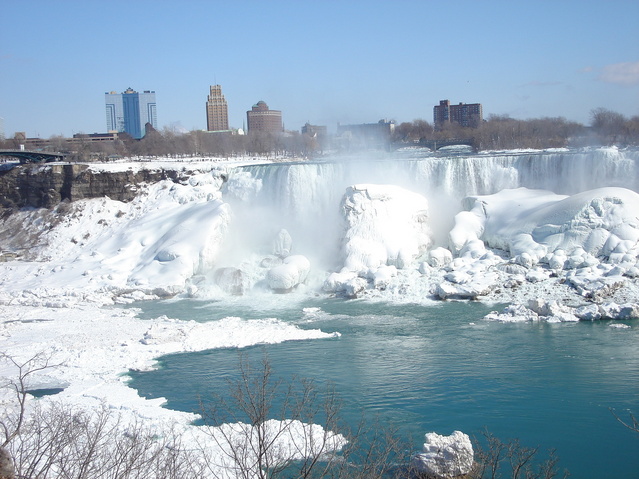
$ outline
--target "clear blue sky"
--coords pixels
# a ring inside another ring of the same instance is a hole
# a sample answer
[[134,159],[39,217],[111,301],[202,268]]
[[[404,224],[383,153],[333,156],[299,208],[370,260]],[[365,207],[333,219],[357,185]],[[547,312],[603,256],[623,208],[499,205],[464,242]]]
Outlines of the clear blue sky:
[[219,83],[228,102],[231,126],[242,127],[246,110],[262,99],[272,108],[282,110],[286,129],[297,130],[307,121],[334,129],[337,123],[370,123],[385,118],[401,122],[422,118],[432,122],[433,105],[446,98],[452,102],[483,103],[485,114],[506,114],[519,119],[558,115],[587,124],[593,108],[605,107],[629,116],[639,115],[639,0],[465,1],[343,1],[323,0],[271,1],[119,0],[111,1],[77,0],[16,1],[0,0],[0,110],[6,136],[25,130],[30,138],[106,131],[104,91],[155,90],[159,128],[205,129],[205,103],[210,84]]

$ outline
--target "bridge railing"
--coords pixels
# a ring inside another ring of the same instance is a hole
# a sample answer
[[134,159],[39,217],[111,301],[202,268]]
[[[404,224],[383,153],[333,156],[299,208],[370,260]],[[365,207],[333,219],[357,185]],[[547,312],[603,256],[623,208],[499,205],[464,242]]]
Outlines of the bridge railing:
[[33,162],[45,162],[62,161],[66,155],[58,152],[51,152],[37,151],[5,149],[0,151],[0,156],[17,158],[21,164]]

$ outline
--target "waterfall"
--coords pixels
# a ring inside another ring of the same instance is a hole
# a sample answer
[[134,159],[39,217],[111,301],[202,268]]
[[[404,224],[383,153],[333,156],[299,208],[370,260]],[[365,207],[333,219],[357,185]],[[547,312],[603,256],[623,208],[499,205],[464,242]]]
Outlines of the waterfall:
[[620,150],[614,147],[570,151],[502,153],[444,157],[428,156],[406,159],[399,157],[368,160],[359,158],[340,161],[330,161],[278,164],[239,167],[262,181],[263,185],[261,200],[272,202],[294,213],[313,211],[317,203],[341,197],[346,187],[358,183],[396,184],[425,195],[443,193],[461,200],[464,196],[492,194],[507,188],[527,187],[533,189],[546,189],[559,194],[573,194],[591,189],[608,186],[617,186],[639,191],[639,150]]
[[421,157],[407,156],[400,153],[383,158],[375,157],[368,159],[362,156],[327,160],[235,167],[230,175],[230,183],[235,175],[247,175],[260,184],[252,198],[241,207],[250,209],[253,214],[244,213],[252,235],[257,236],[261,224],[270,224],[272,228],[286,228],[298,244],[303,244],[307,255],[309,250],[325,254],[325,244],[333,244],[340,233],[341,221],[339,209],[340,202],[347,187],[355,184],[368,183],[398,185],[428,198],[436,243],[442,243],[451,227],[454,214],[461,210],[462,199],[467,196],[493,194],[504,189],[524,187],[549,190],[559,194],[572,194],[604,186],[617,186],[639,191],[639,149],[627,150],[611,147],[574,150],[505,152],[487,153],[464,156],[440,156],[427,153]]

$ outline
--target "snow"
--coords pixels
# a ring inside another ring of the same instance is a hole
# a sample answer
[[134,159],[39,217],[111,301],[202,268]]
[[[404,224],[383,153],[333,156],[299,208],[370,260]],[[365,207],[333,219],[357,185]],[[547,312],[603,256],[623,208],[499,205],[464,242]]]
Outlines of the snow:
[[[318,179],[319,166],[307,174],[302,164],[276,185],[296,197],[286,199],[303,225],[315,225],[313,247],[335,252],[329,265],[317,263],[318,252],[299,241],[299,228],[282,227],[286,222],[264,211],[263,183],[246,169],[232,170],[251,161],[223,162],[204,159],[198,162],[123,162],[90,166],[97,171],[150,168],[180,168],[188,179],[177,183],[168,180],[140,186],[138,196],[128,204],[103,198],[64,203],[52,210],[22,210],[2,219],[3,248],[19,253],[20,259],[0,263],[0,350],[22,362],[44,351],[57,366],[34,375],[31,388],[65,388],[55,399],[91,410],[103,404],[134,417],[177,423],[194,432],[193,415],[163,408],[164,399],[144,399],[128,386],[124,374],[131,369],[150,369],[163,354],[294,340],[336,338],[340,333],[303,329],[275,318],[248,319],[233,317],[202,323],[160,317],[141,321],[135,309],[120,309],[113,305],[174,296],[218,299],[238,295],[267,299],[320,294],[411,302],[469,298],[509,304],[502,311],[488,314],[485,320],[559,322],[613,320],[611,327],[621,329],[639,316],[639,194],[625,187],[599,187],[565,195],[534,188],[500,188],[492,194],[473,194],[461,200],[449,219],[446,244],[436,244],[433,216],[449,210],[431,212],[432,204],[442,205],[441,191],[420,191],[414,185],[356,182],[340,191],[341,202],[330,212],[330,195]],[[436,435],[428,438],[420,462],[437,463],[431,446],[440,443],[461,453],[465,439],[455,433],[447,439]],[[261,216],[263,224],[248,221],[242,239],[232,232],[239,218],[247,210]],[[595,151],[625,172],[633,169],[617,150],[607,149]],[[518,176],[496,158],[486,160],[491,172],[500,171],[501,179]],[[315,213],[328,211],[326,218],[341,217],[343,229],[337,234]],[[15,371],[2,366],[0,378],[11,378]],[[333,165],[331,182],[340,176]],[[444,167],[442,159],[433,159],[439,169]],[[464,187],[447,185],[451,190],[464,191]]]
[[420,473],[433,477],[444,478],[450,478],[462,476],[469,473],[473,466],[474,454],[472,444],[469,436],[459,431],[454,431],[451,435],[445,436],[432,432],[425,435],[426,441],[423,446],[423,452],[418,454],[413,457],[412,464]]
[[[165,400],[159,399],[150,401],[138,396],[136,392],[128,387],[122,374],[130,369],[147,370],[153,367],[155,358],[170,353],[218,348],[239,348],[257,344],[277,343],[282,341],[333,338],[339,333],[327,333],[317,330],[305,330],[273,318],[252,320],[230,317],[204,323],[178,320],[162,316],[149,320],[139,320],[135,309],[105,309],[94,305],[86,304],[75,308],[59,308],[5,305],[0,307],[0,316],[3,320],[0,336],[3,351],[21,363],[43,352],[51,354],[51,364],[59,365],[34,376],[30,388],[61,387],[65,390],[56,396],[60,400],[96,406],[103,402],[117,408],[135,409],[145,417],[173,416],[177,418],[187,416],[190,421],[192,415],[158,408]],[[2,376],[11,377],[12,371],[2,369]]]
[[342,202],[342,209],[346,225],[343,248],[344,269],[348,271],[364,272],[388,265],[393,265],[400,269],[406,267],[416,258],[426,251],[431,241],[428,223],[428,202],[423,196],[393,185],[382,185],[362,184],[352,186],[347,189]]
[[288,291],[297,286],[305,281],[310,270],[310,262],[304,255],[293,255],[284,258],[283,263],[269,270],[267,274],[267,281],[270,288],[276,291]]
[[[572,262],[575,267],[590,259],[588,255],[609,257],[614,254],[637,256],[639,249],[637,245],[639,238],[639,194],[628,189],[608,187],[592,190],[569,196],[555,194],[549,191],[524,189],[503,190],[493,195],[470,197],[465,200],[472,205],[468,211],[460,213],[456,219],[456,225],[451,232],[451,242],[457,251],[472,238],[481,238],[490,247],[508,250],[513,258],[526,253],[532,262],[539,262],[546,254],[575,255],[582,261]],[[466,238],[459,232],[466,232]]]

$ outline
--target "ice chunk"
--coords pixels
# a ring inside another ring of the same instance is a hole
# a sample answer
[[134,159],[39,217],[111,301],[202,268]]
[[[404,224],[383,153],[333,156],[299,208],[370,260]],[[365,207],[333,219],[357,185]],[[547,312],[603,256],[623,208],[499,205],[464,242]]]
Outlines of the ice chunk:
[[453,259],[451,251],[443,247],[439,247],[432,250],[428,252],[428,264],[432,267],[436,268],[440,268],[446,266],[451,263]]
[[289,291],[296,286],[305,281],[310,270],[310,262],[304,255],[293,255],[285,258],[281,265],[276,266],[268,271],[266,279],[270,288],[276,291],[284,292]]
[[423,446],[423,452],[414,456],[412,460],[412,465],[421,473],[430,476],[442,478],[452,478],[465,475],[469,473],[473,467],[474,453],[470,437],[460,431],[455,431],[449,436],[445,436],[432,432],[425,435],[426,441]]
[[358,277],[357,273],[349,271],[343,271],[338,273],[331,273],[325,281],[323,287],[324,292],[339,294],[352,298],[356,297],[361,292],[365,289],[368,283],[366,279]]
[[292,247],[292,239],[290,235],[286,229],[281,229],[275,239],[273,245],[273,249],[272,253],[276,256],[281,257],[285,257],[289,255],[291,251]]
[[342,210],[346,223],[346,230],[343,241],[344,266],[350,271],[363,272],[374,270],[383,265],[393,265],[400,269],[405,268],[426,251],[431,242],[431,235],[428,223],[428,202],[423,196],[393,185],[360,184],[348,188],[342,201]]

